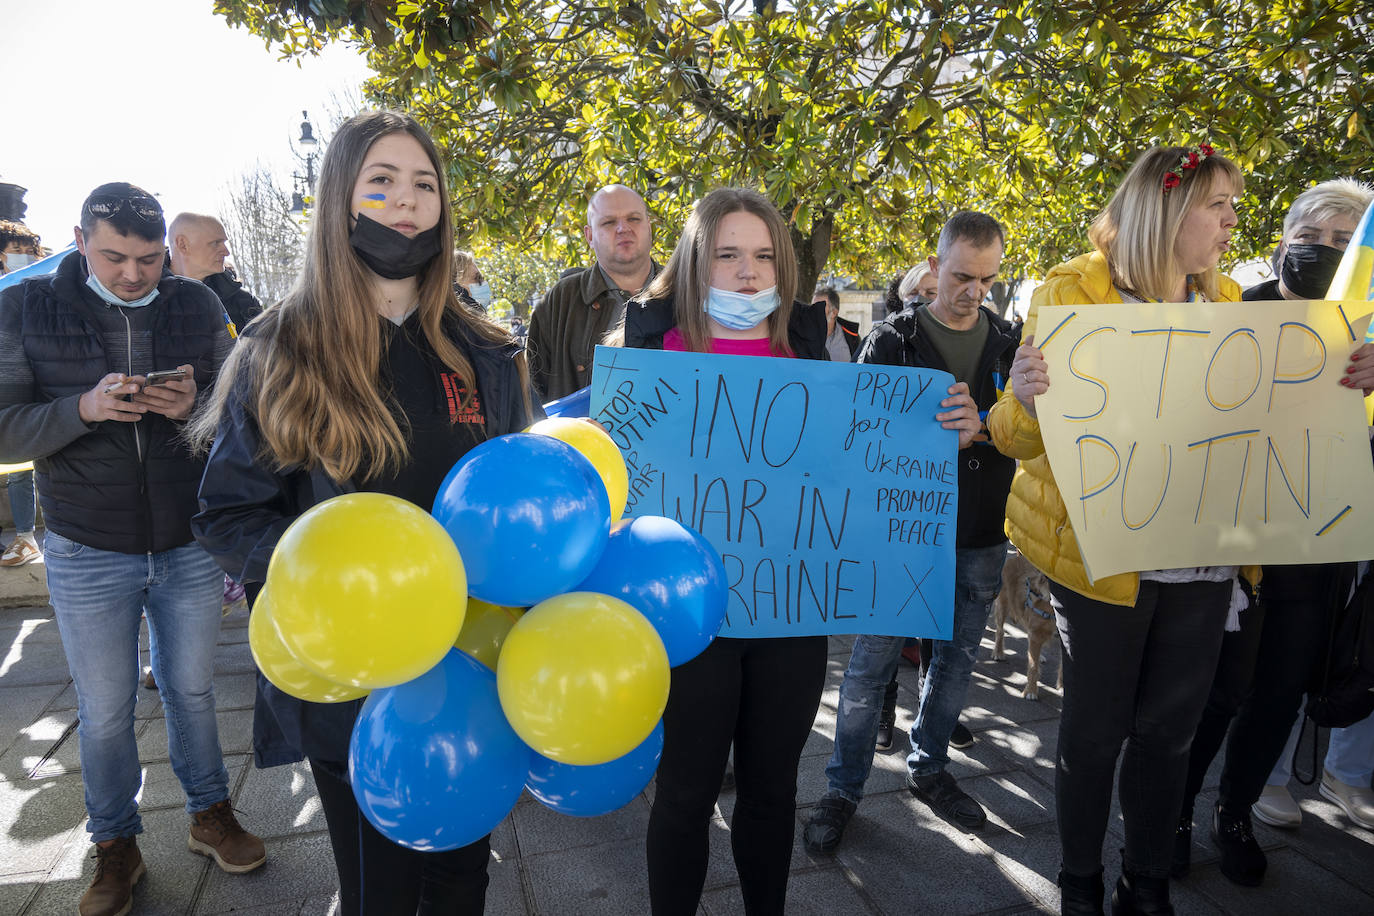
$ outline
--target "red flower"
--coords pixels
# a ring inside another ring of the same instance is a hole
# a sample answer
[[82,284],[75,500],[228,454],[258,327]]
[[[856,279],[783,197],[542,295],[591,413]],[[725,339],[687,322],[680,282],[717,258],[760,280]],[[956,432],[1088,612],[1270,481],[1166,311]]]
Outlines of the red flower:
[[1195,152],[1190,152],[1187,158],[1187,162],[1183,164],[1183,168],[1188,169],[1192,169],[1197,167],[1199,162],[1199,155]]
[[1210,157],[1215,151],[1211,145],[1204,143],[1198,145],[1198,149],[1202,152],[1203,156]]
[[1166,193],[1178,186],[1181,182],[1181,176],[1176,173],[1171,171],[1166,174],[1163,181],[1163,188]]

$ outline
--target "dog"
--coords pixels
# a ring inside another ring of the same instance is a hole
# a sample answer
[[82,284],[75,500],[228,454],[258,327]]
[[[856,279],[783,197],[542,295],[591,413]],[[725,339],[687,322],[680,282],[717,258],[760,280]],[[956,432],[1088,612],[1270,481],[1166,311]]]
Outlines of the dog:
[[[1027,682],[1022,694],[1025,699],[1039,699],[1040,655],[1047,641],[1056,634],[1056,622],[1050,599],[1048,578],[1015,549],[1010,549],[1007,555],[1002,574],[1002,586],[994,605],[995,633],[993,658],[1000,661],[1004,656],[1003,626],[1009,619],[1026,632],[1028,637],[1028,649]],[[1062,665],[1057,686],[1062,688]]]

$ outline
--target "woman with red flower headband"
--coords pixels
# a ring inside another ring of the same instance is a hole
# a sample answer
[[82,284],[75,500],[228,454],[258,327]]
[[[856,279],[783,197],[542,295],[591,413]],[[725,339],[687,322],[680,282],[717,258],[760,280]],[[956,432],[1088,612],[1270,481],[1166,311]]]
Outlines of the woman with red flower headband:
[[[1104,894],[1102,855],[1117,759],[1123,755],[1119,791],[1126,832],[1122,873],[1112,897],[1115,914],[1172,913],[1168,886],[1177,812],[1181,803],[1190,742],[1206,702],[1229,611],[1245,603],[1236,567],[1210,567],[1134,572],[1090,580],[1045,451],[1036,416],[1036,397],[1050,388],[1046,362],[1033,342],[1041,306],[1153,301],[1240,300],[1239,286],[1216,270],[1237,220],[1232,200],[1243,190],[1244,179],[1234,163],[1204,145],[1151,148],[1138,159],[1088,233],[1095,250],[1054,268],[1035,293],[1005,393],[988,415],[988,427],[998,450],[1021,461],[1007,507],[1007,533],[1022,553],[1048,575],[1063,648],[1064,695],[1057,754],[1056,805],[1062,852],[1062,913],[1101,914]],[[1259,574],[1247,568],[1252,583]]]

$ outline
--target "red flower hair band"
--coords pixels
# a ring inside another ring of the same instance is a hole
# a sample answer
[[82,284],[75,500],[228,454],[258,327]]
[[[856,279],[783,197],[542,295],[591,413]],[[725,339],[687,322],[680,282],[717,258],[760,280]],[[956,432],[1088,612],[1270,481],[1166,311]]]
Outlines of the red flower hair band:
[[1163,192],[1166,194],[1180,185],[1187,171],[1198,168],[1202,161],[1212,155],[1215,151],[1213,147],[1206,143],[1199,143],[1195,151],[1191,150],[1183,154],[1174,169],[1166,173],[1163,180]]

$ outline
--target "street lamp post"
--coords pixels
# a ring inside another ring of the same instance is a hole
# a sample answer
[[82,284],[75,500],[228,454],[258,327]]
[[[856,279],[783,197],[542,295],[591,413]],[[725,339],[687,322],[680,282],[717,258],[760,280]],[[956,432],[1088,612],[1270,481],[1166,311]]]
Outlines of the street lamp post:
[[295,183],[291,212],[298,215],[304,213],[306,206],[306,197],[313,197],[315,179],[314,162],[318,154],[318,142],[314,134],[314,128],[308,117],[307,111],[302,110],[303,120],[300,125],[300,135],[294,145],[298,159],[302,160],[305,166],[305,172],[303,176],[298,172],[293,172],[293,179]]

